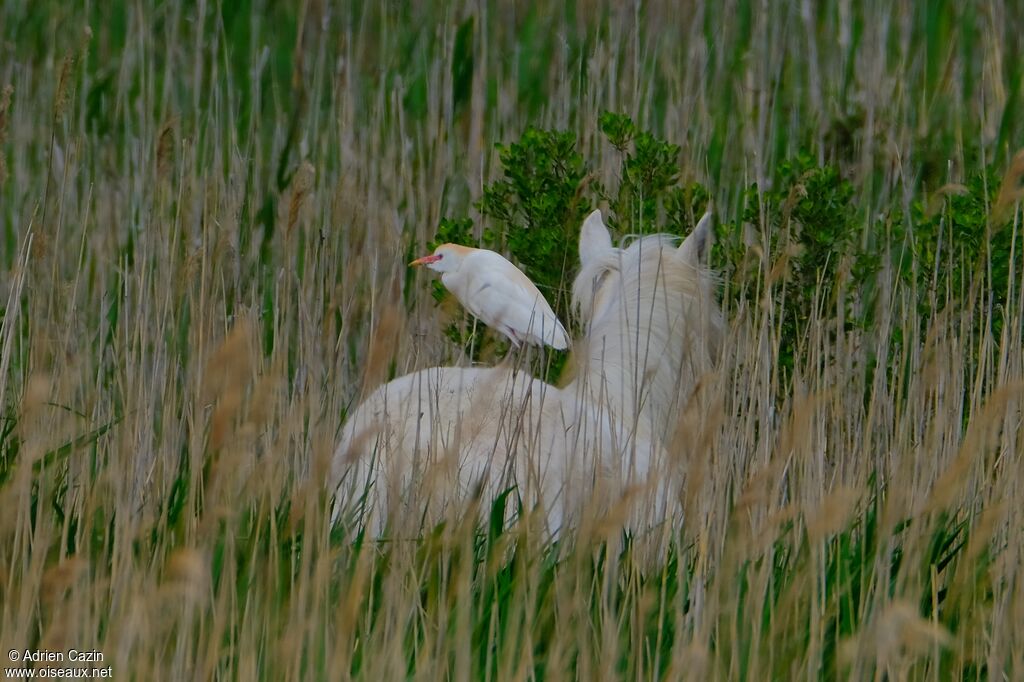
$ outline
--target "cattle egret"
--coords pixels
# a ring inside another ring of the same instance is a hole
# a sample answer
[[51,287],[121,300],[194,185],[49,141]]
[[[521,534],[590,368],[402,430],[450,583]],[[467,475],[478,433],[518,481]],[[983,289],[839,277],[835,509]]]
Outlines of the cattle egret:
[[517,349],[521,344],[548,345],[559,350],[567,349],[569,342],[568,335],[553,311],[533,282],[513,264],[496,252],[453,244],[441,244],[432,254],[413,261],[412,266],[423,265],[442,274],[442,283],[472,314],[507,337]]

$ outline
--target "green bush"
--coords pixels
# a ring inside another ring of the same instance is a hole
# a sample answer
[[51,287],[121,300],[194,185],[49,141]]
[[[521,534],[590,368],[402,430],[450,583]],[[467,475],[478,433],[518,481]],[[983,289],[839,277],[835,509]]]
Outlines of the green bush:
[[976,287],[984,281],[986,297],[982,306],[991,307],[993,332],[997,335],[1001,332],[1005,310],[1014,277],[1020,277],[1022,264],[1020,244],[1015,246],[1015,230],[1004,224],[993,224],[988,214],[999,185],[999,177],[994,167],[970,177],[965,185],[947,185],[941,188],[930,201],[915,200],[906,211],[894,212],[892,220],[893,265],[902,283],[918,290],[918,313],[926,319],[950,304],[967,304],[982,292]]
[[[489,223],[478,245],[506,254],[535,282],[564,323],[571,325],[569,291],[578,260],[579,227],[594,205],[585,192],[589,189],[599,201],[606,201],[605,221],[613,231],[621,234],[644,234],[666,230],[680,235],[692,226],[695,205],[701,213],[709,195],[701,185],[679,186],[679,146],[660,140],[648,132],[640,131],[628,117],[605,112],[599,119],[601,130],[620,155],[619,184],[611,188],[593,180],[589,165],[579,152],[574,136],[567,132],[527,128],[519,142],[498,146],[503,177],[487,186],[476,206]],[[441,220],[431,247],[446,242],[473,244],[473,221],[468,218]],[[479,360],[483,341],[464,320],[450,323],[445,334],[475,360]],[[565,363],[566,354],[554,352],[545,372],[549,379],[556,379]],[[434,296],[439,302],[445,295],[442,285],[434,282]]]
[[[818,167],[807,153],[779,165],[779,179],[772,189],[762,189],[753,183],[743,194],[739,220],[721,225],[713,259],[713,265],[731,279],[730,293],[734,305],[744,298],[752,306],[768,295],[781,316],[776,323],[779,337],[778,364],[785,371],[791,370],[802,338],[817,305],[819,316],[834,317],[840,284],[851,279],[865,282],[877,269],[878,263],[859,248],[860,217],[853,203],[853,187],[833,166]],[[857,322],[854,297],[845,297],[842,302],[844,327]],[[767,244],[760,243],[761,235],[766,235]]]
[[[949,304],[969,304],[969,284],[984,276],[994,333],[998,334],[1013,277],[1022,271],[1019,247],[1013,260],[1013,229],[990,231],[987,208],[999,183],[993,171],[975,174],[965,186],[946,186],[928,205],[916,200],[907,211],[896,205],[872,219],[856,204],[854,187],[834,165],[819,166],[812,154],[802,153],[779,164],[771,189],[752,184],[743,191],[734,218],[720,223],[711,265],[723,276],[726,309],[770,303],[776,311],[777,363],[785,381],[790,376],[813,319],[827,321],[826,334],[871,328],[876,322],[879,271],[888,265],[896,274],[895,281],[914,292],[918,311],[924,322]],[[582,220],[595,204],[606,206],[605,221],[616,236],[665,232],[685,236],[709,204],[710,191],[699,183],[680,184],[679,147],[638,128],[628,116],[606,112],[599,117],[599,128],[620,157],[617,182],[609,187],[594,179],[571,133],[528,128],[519,141],[498,147],[503,176],[486,187],[476,206],[488,223],[478,245],[506,254],[532,278],[567,325],[572,321],[567,292],[578,263],[577,242]],[[474,244],[474,224],[471,218],[443,219],[433,245],[444,242]],[[447,337],[479,361],[481,339],[464,320],[448,325]],[[554,380],[564,363],[565,353],[555,353],[545,373]],[[437,280],[433,294],[439,302],[446,294]],[[900,344],[898,327],[891,341]]]

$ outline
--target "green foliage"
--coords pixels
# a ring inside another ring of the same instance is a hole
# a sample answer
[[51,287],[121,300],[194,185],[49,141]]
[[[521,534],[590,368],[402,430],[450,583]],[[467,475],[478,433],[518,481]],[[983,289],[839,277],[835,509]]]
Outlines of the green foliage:
[[17,419],[13,417],[0,417],[0,486],[7,481],[13,470],[21,444],[15,433],[15,429],[17,425]]
[[[1021,272],[1020,248],[1012,263],[1013,230],[988,234],[987,208],[997,179],[994,174],[974,176],[967,187],[946,196],[943,211],[929,211],[922,202],[914,202],[909,216],[894,210],[889,221],[871,221],[855,203],[854,186],[833,166],[818,166],[811,154],[803,153],[778,165],[778,179],[770,190],[751,185],[743,193],[739,220],[721,225],[712,264],[732,280],[728,290],[734,306],[743,297],[752,305],[769,296],[777,308],[778,365],[787,377],[807,338],[809,321],[816,319],[830,321],[829,334],[870,328],[875,319],[878,292],[874,279],[886,264],[896,268],[901,282],[914,285],[920,312],[926,319],[952,301],[964,301],[967,284],[988,268],[987,282],[995,312],[992,330],[998,333],[1014,274]],[[511,253],[547,295],[566,290],[576,258],[578,227],[589,206],[580,193],[585,187],[587,166],[569,134],[529,129],[519,142],[500,148],[505,177],[486,188],[479,206],[484,216],[494,219],[494,227],[484,231],[483,246]],[[606,222],[620,233],[687,232],[709,202],[709,193],[700,183],[679,186],[678,147],[639,129],[627,116],[606,112],[599,118],[600,129],[621,156],[619,182],[614,188],[591,183],[597,198],[607,203]],[[468,220],[442,222],[437,241],[469,241],[472,225]],[[466,346],[473,336],[448,332],[453,341]],[[566,300],[555,300],[556,311],[566,320]],[[750,244],[751,231],[759,238]]]
[[609,141],[620,153],[621,159],[618,187],[613,190],[595,183],[597,194],[608,203],[609,211],[606,222],[621,233],[647,234],[664,230],[664,214],[674,200],[678,206],[678,194],[671,191],[677,183],[680,173],[678,162],[681,147],[657,138],[649,132],[638,130],[635,124],[625,115],[605,112],[599,117],[599,127]]
[[[841,320],[841,331],[870,323],[871,308],[849,292],[870,296],[872,278],[882,265],[878,251],[861,247],[862,217],[854,206],[854,188],[833,166],[818,167],[809,153],[779,164],[779,180],[773,189],[763,191],[754,184],[745,191],[740,220],[722,226],[713,257],[715,267],[734,280],[729,289],[734,305],[741,296],[754,303],[765,295],[765,285],[782,314],[778,324],[780,368],[789,373],[807,332],[807,322],[816,316]],[[566,291],[577,260],[578,229],[591,203],[581,194],[587,186],[587,166],[569,133],[529,129],[517,143],[499,147],[504,176],[486,188],[478,207],[494,224],[483,233],[482,246],[511,254],[547,296],[563,321],[569,319],[568,300],[551,294]],[[638,128],[626,115],[606,112],[598,119],[602,132],[621,157],[618,182],[613,188],[590,182],[598,199],[606,202],[605,221],[620,234],[687,233],[710,200],[709,191],[697,182],[680,187],[679,147]],[[435,242],[472,243],[472,223],[467,219],[441,221]],[[744,235],[744,223],[767,236],[768,256],[759,268],[751,268],[750,247]],[[452,325],[445,331],[452,341],[472,352],[480,340],[463,325]],[[440,284],[435,282],[435,299],[444,296]]]
[[[753,184],[744,192],[740,219],[721,226],[712,264],[728,278],[732,306],[742,299],[755,306],[768,295],[782,314],[777,321],[779,341],[778,366],[789,372],[807,336],[809,320],[818,318],[830,325],[832,333],[871,328],[875,322],[879,295],[875,280],[882,268],[891,267],[899,284],[915,293],[917,309],[924,323],[949,305],[972,305],[971,287],[984,283],[992,310],[993,331],[998,334],[1014,281],[1024,266],[1019,247],[1014,253],[1014,230],[991,230],[987,212],[999,179],[994,172],[974,174],[966,186],[948,187],[929,203],[914,200],[907,212],[895,206],[884,219],[870,220],[854,202],[854,187],[832,166],[818,167],[809,155],[803,154],[779,165],[780,178],[774,189],[764,190]],[[899,343],[900,329],[895,329],[893,341]]]
[[[601,641],[616,643],[618,675],[634,680],[641,669],[665,674],[678,644],[676,626],[692,607],[690,582],[696,568],[697,548],[673,537],[660,560],[652,564],[634,554],[635,539],[628,534],[578,545],[560,541],[532,547],[518,522],[523,510],[520,506],[509,524],[508,506],[516,499],[516,491],[510,488],[495,498],[484,518],[457,531],[444,524],[425,529],[411,571],[420,578],[415,618],[408,621],[405,637],[408,675],[418,671],[415,652],[428,644],[430,624],[446,623],[451,637],[460,618],[467,618],[472,640],[467,659],[477,679],[497,675],[502,661],[519,660],[528,649],[532,676],[542,677],[562,662],[549,645],[565,625],[592,628]],[[847,668],[840,647],[865,629],[873,599],[884,603],[900,594],[912,598],[925,618],[953,632],[968,605],[963,600],[950,600],[944,586],[967,580],[977,583],[970,596],[990,603],[991,595],[984,592],[984,568],[993,561],[988,550],[981,555],[981,570],[966,560],[969,530],[964,520],[940,514],[931,519],[905,520],[886,530],[880,526],[883,501],[876,492],[863,501],[847,523],[822,537],[813,538],[788,521],[765,550],[750,556],[742,521],[731,526],[724,540],[728,549],[716,572],[719,584],[735,601],[716,616],[718,627],[708,654],[726,668],[737,665],[740,679],[747,678],[756,652],[772,648],[771,679],[791,678],[795,662],[815,670],[825,679],[843,679]],[[375,587],[363,596],[367,618],[361,625],[368,634],[388,625],[372,605],[380,600],[379,585],[394,569],[397,546],[388,544],[373,558]],[[908,560],[899,547],[919,521],[927,525],[920,529],[927,546],[908,569],[921,580],[900,588],[895,580]],[[552,609],[553,585],[577,595],[574,615],[560,614]],[[810,650],[808,622],[816,618],[822,642]],[[466,578],[472,598],[463,602],[450,599]],[[363,661],[357,656],[351,673],[358,676]],[[467,533],[459,543],[451,543],[452,532]],[[766,578],[767,584],[756,590],[754,584]]]
[[560,315],[568,310],[568,301],[561,295],[564,276],[575,267],[579,228],[590,204],[581,194],[587,169],[572,133],[528,128],[519,142],[498,146],[504,176],[485,188],[478,206],[483,216],[494,221],[495,227],[484,232],[484,241],[489,247],[508,251],[515,259],[528,264],[528,273]]
[[980,292],[970,290],[984,282],[988,298],[984,305],[992,307],[994,333],[1001,331],[1006,305],[1024,266],[1018,235],[1011,227],[991,224],[988,209],[995,197],[1000,177],[994,168],[973,174],[965,185],[946,186],[929,202],[914,200],[908,212],[898,212],[893,215],[891,231],[894,248],[893,265],[903,283],[918,289],[918,313],[928,318],[949,304],[967,303]]
[[[714,265],[732,280],[731,292],[734,306],[742,297],[755,306],[767,293],[782,313],[777,321],[779,338],[778,364],[787,372],[792,369],[809,322],[815,315],[842,321],[844,330],[850,325],[854,307],[854,297],[838,297],[849,284],[851,271],[864,282],[876,267],[857,247],[861,221],[853,201],[853,187],[833,166],[817,167],[809,154],[802,154],[779,165],[779,180],[774,188],[765,190],[753,184],[744,193],[740,219],[721,228],[713,259]],[[766,246],[767,257],[761,256]]]
[[[498,146],[503,176],[486,187],[477,206],[483,216],[491,220],[491,226],[484,230],[480,246],[508,254],[535,282],[564,323],[571,319],[568,291],[578,260],[578,241],[581,222],[592,207],[584,192],[590,186],[599,200],[607,201],[606,222],[619,233],[687,232],[706,206],[710,195],[700,184],[677,186],[680,173],[677,160],[680,148],[636,127],[627,116],[606,112],[599,119],[601,130],[620,154],[619,183],[612,189],[590,179],[589,166],[578,151],[574,136],[568,132],[528,128],[518,142]],[[445,242],[474,243],[472,219],[442,219],[430,248]],[[450,324],[445,330],[446,336],[476,360],[480,360],[481,334],[463,321]],[[545,370],[549,379],[557,376],[564,364],[566,354],[554,353],[552,362]],[[443,286],[435,280],[432,293],[436,301],[444,300]]]
[[636,124],[626,115],[605,111],[600,116],[598,122],[599,127],[610,143],[623,153],[637,132]]
[[452,69],[452,100],[456,108],[463,106],[470,100],[471,94],[472,78],[474,67],[473,48],[474,26],[474,20],[472,15],[461,23],[456,33],[453,50]]
[[[57,447],[45,452],[31,463],[34,475],[38,476],[47,468],[66,465],[67,460],[73,453],[86,448],[95,446],[96,442],[122,419],[118,417],[87,433],[81,435]],[[6,483],[16,466],[22,442],[15,432],[18,420],[6,417],[1,419],[3,426],[0,426],[0,485]]]

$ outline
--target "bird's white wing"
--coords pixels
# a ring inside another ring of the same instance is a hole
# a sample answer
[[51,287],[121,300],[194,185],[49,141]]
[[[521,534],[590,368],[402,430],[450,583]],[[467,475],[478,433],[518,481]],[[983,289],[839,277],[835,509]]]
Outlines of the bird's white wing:
[[509,331],[514,332],[513,341],[532,343],[536,345],[546,344],[558,349],[568,348],[569,338],[563,326],[535,284],[515,266],[499,254],[485,250],[480,250],[466,257],[461,268],[466,270],[466,300],[462,302],[475,316],[509,336]]

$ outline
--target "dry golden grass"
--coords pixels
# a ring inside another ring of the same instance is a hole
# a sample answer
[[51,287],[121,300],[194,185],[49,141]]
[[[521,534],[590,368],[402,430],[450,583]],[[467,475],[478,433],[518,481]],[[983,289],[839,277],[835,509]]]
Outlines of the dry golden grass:
[[[472,203],[499,170],[491,143],[514,140],[528,124],[572,129],[600,182],[613,180],[612,152],[594,123],[602,110],[622,111],[680,145],[683,179],[709,185],[719,212],[733,221],[748,183],[769,187],[777,164],[806,147],[853,179],[864,215],[959,193],[969,174],[990,162],[1008,171],[988,218],[993,229],[1020,230],[1020,106],[1020,11],[1014,3],[995,0],[980,7],[791,3],[561,3],[335,7],[313,1],[296,10],[262,4],[125,3],[86,8],[46,2],[8,8],[0,33],[0,435],[0,651],[99,649],[117,679],[997,679],[1024,675],[1021,402],[1024,312],[1018,272],[1005,310],[993,311],[986,267],[973,270],[956,305],[926,320],[916,305],[923,297],[882,269],[875,328],[840,332],[833,301],[820,302],[789,382],[777,365],[781,305],[771,294],[790,274],[796,250],[771,250],[764,221],[747,224],[750,275],[761,283],[759,304],[733,307],[721,373],[705,377],[671,447],[687,521],[654,541],[620,536],[629,499],[605,501],[580,535],[550,544],[530,511],[501,532],[477,524],[479,499],[421,538],[376,544],[351,527],[331,528],[327,472],[339,426],[362,394],[391,375],[458,358],[440,330],[426,280],[409,283],[407,250],[423,248],[442,216],[478,215]],[[472,77],[459,95],[452,61],[458,31],[471,18]]]

